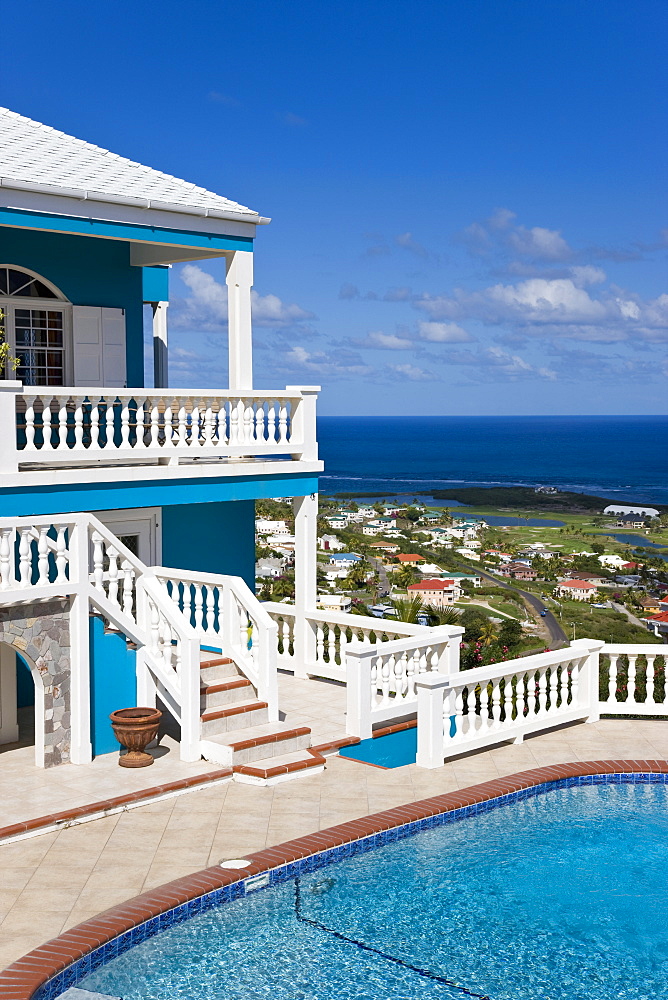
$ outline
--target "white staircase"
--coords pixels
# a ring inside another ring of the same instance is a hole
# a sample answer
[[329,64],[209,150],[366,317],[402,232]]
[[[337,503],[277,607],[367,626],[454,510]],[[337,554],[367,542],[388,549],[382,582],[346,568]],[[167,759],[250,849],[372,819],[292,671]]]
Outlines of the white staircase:
[[[232,768],[236,780],[252,783],[275,783],[305,772],[323,770],[325,758],[311,748],[309,727],[290,728],[279,722],[277,675],[277,626],[241,578],[146,566],[91,514],[0,519],[0,606],[61,596],[71,596],[72,670],[80,705],[87,704],[89,683],[88,616],[98,614],[137,648],[137,703],[152,706],[160,697],[181,727],[180,756],[188,762],[203,758]],[[82,711],[72,726],[78,764],[90,758],[89,717]]]
[[311,730],[307,727],[290,727],[280,722],[269,722],[268,704],[258,699],[256,689],[229,657],[217,656],[202,650],[200,667],[201,751],[205,759],[233,768],[235,780],[250,783],[273,784],[303,772],[316,773],[324,769],[325,760],[320,754],[311,751]]

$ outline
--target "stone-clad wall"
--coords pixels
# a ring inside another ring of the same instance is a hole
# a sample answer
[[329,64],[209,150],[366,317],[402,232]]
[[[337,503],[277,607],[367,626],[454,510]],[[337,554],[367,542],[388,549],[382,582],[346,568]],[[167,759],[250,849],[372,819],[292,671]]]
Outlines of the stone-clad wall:
[[[0,641],[9,644],[21,654],[30,666],[34,677],[35,669],[39,673],[43,687],[44,717],[44,766],[49,767],[69,761],[71,738],[69,599],[58,599],[50,601],[0,608]],[[40,720],[36,718],[36,739],[39,743]],[[40,681],[35,677],[36,688]]]

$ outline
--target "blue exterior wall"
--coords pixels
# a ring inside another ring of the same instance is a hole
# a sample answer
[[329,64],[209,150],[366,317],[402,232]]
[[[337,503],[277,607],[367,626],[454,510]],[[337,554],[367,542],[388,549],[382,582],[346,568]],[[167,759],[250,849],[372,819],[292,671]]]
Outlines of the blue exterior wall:
[[109,714],[117,709],[136,706],[136,652],[128,648],[124,637],[114,633],[105,633],[102,618],[90,617],[90,687],[91,739],[94,756],[119,751],[119,745],[111,728]]
[[[258,475],[250,476],[154,481],[124,481],[120,483],[95,483],[25,488],[5,488],[0,491],[0,516],[21,516],[162,506],[202,504],[290,496],[304,496],[318,491],[318,478],[314,475]],[[200,517],[200,509],[195,516]],[[138,469],[134,474],[141,475]]]
[[233,502],[208,503],[204,505],[176,505],[162,508],[162,562],[164,566],[188,570],[234,575],[242,577],[254,593],[255,581],[255,534],[254,529],[255,505],[253,499]]
[[0,226],[0,264],[12,264],[29,268],[55,284],[73,305],[124,308],[126,318],[126,340],[127,382],[130,387],[142,387],[144,382],[143,343],[143,268],[130,265],[130,245],[126,242],[4,227]]
[[143,276],[143,302],[150,303],[164,301],[168,301],[169,297],[169,277],[170,269],[165,266],[152,266],[142,268]]

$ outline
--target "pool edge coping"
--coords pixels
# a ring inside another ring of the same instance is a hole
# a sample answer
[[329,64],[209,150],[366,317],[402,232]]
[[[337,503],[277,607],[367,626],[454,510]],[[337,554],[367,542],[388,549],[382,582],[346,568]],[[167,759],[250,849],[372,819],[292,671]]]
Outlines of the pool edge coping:
[[0,993],[5,1000],[31,1000],[47,983],[102,947],[143,925],[207,895],[234,885],[240,885],[239,896],[245,895],[244,883],[248,878],[268,873],[311,857],[437,816],[460,811],[528,789],[552,784],[566,779],[602,775],[649,774],[668,775],[668,760],[602,760],[558,764],[535,768],[410,803],[331,827],[245,856],[251,864],[242,870],[213,866],[183,877],[131,898],[81,923],[26,954],[0,972]]

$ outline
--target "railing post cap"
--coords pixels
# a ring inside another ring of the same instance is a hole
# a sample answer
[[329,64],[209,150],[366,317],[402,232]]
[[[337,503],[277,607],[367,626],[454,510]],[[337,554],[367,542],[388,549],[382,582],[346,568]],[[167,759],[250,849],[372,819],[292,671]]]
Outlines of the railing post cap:
[[435,672],[428,672],[415,678],[415,686],[433,690],[449,686],[451,680],[448,676]]
[[17,393],[23,391],[23,383],[18,380],[0,380],[0,392],[13,392]]
[[584,638],[570,641],[570,648],[585,648],[592,652],[598,650],[602,649],[605,644],[604,640],[596,640]]
[[286,391],[295,391],[300,393],[303,395],[312,395],[317,394],[321,392],[321,386],[286,385]]

